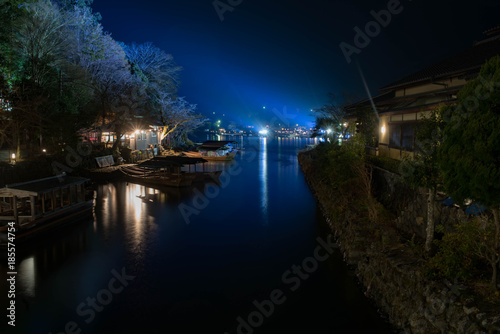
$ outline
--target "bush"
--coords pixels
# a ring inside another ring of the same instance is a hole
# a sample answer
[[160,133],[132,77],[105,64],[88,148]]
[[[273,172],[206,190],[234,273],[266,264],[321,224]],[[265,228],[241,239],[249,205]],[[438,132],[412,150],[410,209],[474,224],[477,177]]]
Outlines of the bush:
[[396,160],[385,156],[372,156],[368,155],[367,157],[366,155],[366,162],[378,167],[394,173],[399,174],[400,172],[400,166],[401,162],[400,160]]
[[477,269],[481,259],[478,253],[478,247],[482,233],[478,222],[475,220],[457,225],[457,231],[444,235],[441,241],[435,240],[439,248],[435,256],[430,259],[425,268],[425,271],[428,276],[434,278],[446,278],[452,280],[457,279],[463,281],[467,280],[473,277],[477,274]]

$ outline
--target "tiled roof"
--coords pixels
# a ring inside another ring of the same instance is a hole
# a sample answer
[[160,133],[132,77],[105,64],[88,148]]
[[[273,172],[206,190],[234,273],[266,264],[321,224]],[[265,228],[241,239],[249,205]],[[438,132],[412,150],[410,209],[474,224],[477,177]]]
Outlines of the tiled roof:
[[477,43],[472,47],[443,61],[439,62],[396,81],[380,89],[381,91],[385,91],[413,84],[440,79],[451,75],[465,73],[477,73],[482,65],[489,59],[500,54],[500,36],[496,36]]

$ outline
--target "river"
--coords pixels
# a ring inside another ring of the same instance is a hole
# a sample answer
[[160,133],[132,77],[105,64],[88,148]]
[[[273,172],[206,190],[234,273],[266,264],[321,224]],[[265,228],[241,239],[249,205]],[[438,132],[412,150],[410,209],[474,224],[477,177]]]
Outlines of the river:
[[[392,329],[378,314],[375,308],[363,294],[352,272],[346,267],[338,250],[333,246],[327,225],[306,183],[297,161],[297,152],[306,145],[315,143],[315,139],[263,138],[236,137],[243,148],[233,163],[209,163],[209,169],[224,169],[220,185],[209,184],[188,189],[168,189],[158,190],[126,182],[115,182],[97,186],[94,220],[79,223],[18,249],[16,287],[16,328],[7,326],[7,318],[3,317],[0,329],[2,333],[215,333],[223,334],[249,333],[391,333]],[[7,260],[3,255],[0,266],[0,301],[3,311],[7,308]]]

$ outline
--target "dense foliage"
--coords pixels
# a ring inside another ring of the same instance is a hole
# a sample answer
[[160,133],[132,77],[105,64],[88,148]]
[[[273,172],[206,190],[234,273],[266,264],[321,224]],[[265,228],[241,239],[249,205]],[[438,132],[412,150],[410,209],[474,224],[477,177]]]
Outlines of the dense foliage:
[[[195,105],[185,109],[185,103],[176,103],[180,68],[174,61],[172,56],[149,43],[125,45],[114,40],[99,23],[100,15],[92,12],[90,6],[93,0],[4,0],[0,5],[0,146],[17,149],[18,153],[21,146],[28,148],[33,154],[44,148],[55,150],[59,147],[78,140],[80,130],[91,128],[100,131],[113,131],[119,139],[133,125],[135,118],[158,121],[171,128],[178,118],[182,119],[182,130],[186,133],[200,125],[201,116],[195,113]],[[161,102],[168,100],[168,108]],[[178,125],[174,131],[181,130]],[[122,141],[115,141],[118,146]]]

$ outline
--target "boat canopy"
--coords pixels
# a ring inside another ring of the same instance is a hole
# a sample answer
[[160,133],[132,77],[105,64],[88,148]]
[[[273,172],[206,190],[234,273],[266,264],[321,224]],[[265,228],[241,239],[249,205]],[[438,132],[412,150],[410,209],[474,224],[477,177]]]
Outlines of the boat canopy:
[[198,149],[207,150],[216,150],[224,148],[227,146],[231,146],[232,144],[236,144],[239,142],[233,141],[205,141],[202,145],[198,147]]
[[187,165],[191,165],[201,163],[205,163],[208,161],[202,158],[197,158],[178,156],[168,156],[164,157],[156,157],[146,161],[137,165],[140,167],[154,168],[177,167],[181,167]]
[[7,185],[4,188],[0,189],[0,197],[24,197],[37,196],[51,191],[76,185],[80,185],[90,180],[82,177],[69,176],[62,174],[60,175],[26,182]]

